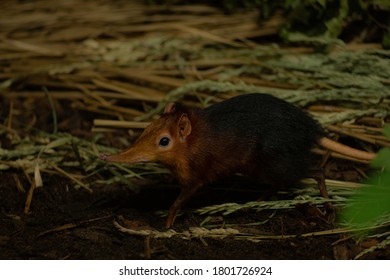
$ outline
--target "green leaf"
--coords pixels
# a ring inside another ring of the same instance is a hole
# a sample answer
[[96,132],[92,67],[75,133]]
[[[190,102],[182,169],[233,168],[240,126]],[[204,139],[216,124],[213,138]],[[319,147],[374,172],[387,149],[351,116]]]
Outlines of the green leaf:
[[327,0],[317,0],[316,2],[323,8],[325,9],[326,8]]
[[327,30],[325,34],[327,37],[332,38],[337,38],[340,33],[341,33],[343,26],[343,20],[339,18],[333,18],[331,19],[325,23]]
[[375,168],[383,168],[383,167],[388,170],[390,170],[390,149],[388,148],[383,148],[385,149],[381,149],[371,163],[371,166]]
[[361,188],[352,198],[350,202],[341,214],[341,220],[345,221],[350,226],[356,228],[370,227],[377,225],[386,214],[390,213],[390,172],[386,172],[372,178],[367,182],[372,185]]
[[327,30],[324,35],[331,38],[337,38],[342,31],[346,17],[347,17],[349,12],[349,8],[348,1],[346,0],[341,0],[340,2],[340,6],[337,17],[332,18],[326,22],[325,23]]
[[382,7],[383,9],[390,8],[390,1],[388,0],[372,0],[372,4],[378,6]]
[[[380,150],[377,155],[371,163],[371,166],[375,168],[385,168],[389,173],[390,169],[390,148],[384,148]],[[383,133],[384,134],[386,138],[390,139],[390,125],[388,124],[384,126]]]
[[390,141],[390,124],[386,124],[383,129],[383,132],[386,138],[388,138]]
[[[350,226],[357,229],[371,227],[375,226],[381,223],[385,218],[389,219],[390,209],[390,148],[382,148],[371,164],[372,167],[382,169],[384,170],[384,172],[371,177],[367,182],[368,186],[361,188],[351,199],[351,200],[343,210],[341,214],[341,220],[345,222]],[[384,135],[390,139],[390,125],[386,125],[384,128]],[[386,224],[390,223],[390,221],[386,220]]]

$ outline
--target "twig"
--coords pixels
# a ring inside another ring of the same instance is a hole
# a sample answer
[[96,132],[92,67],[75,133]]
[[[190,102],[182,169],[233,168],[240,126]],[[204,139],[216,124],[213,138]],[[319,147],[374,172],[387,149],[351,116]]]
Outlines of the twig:
[[46,162],[54,169],[61,174],[67,177],[73,181],[77,184],[85,189],[90,192],[92,192],[92,189],[90,187],[79,180],[72,175],[68,173],[53,163],[49,161]]
[[90,219],[78,222],[79,223],[70,223],[51,229],[47,230],[38,234],[36,238],[39,238],[46,235],[51,233],[58,232],[75,228],[83,225],[97,221],[98,221],[112,217],[111,215],[107,215],[102,217]]
[[35,181],[32,181],[31,186],[30,184],[30,188],[28,192],[25,204],[24,212],[25,214],[29,214],[30,210],[30,208],[32,201],[33,195],[35,188]]
[[94,126],[98,127],[102,127],[121,128],[125,128],[142,129],[146,128],[150,123],[148,122],[126,121],[108,120],[98,119],[94,119],[94,123],[93,121]]

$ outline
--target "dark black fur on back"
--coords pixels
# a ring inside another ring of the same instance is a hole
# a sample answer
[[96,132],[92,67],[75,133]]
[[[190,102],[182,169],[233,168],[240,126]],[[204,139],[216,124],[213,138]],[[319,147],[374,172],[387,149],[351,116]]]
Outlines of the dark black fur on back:
[[256,177],[265,183],[282,187],[293,184],[307,175],[311,157],[311,148],[323,134],[323,130],[317,122],[300,109],[282,100],[266,94],[245,94],[211,106],[201,111],[201,115],[206,119],[214,139],[222,140],[223,144],[215,148],[217,153],[224,153],[226,160],[236,161],[239,166],[231,167],[239,171]]

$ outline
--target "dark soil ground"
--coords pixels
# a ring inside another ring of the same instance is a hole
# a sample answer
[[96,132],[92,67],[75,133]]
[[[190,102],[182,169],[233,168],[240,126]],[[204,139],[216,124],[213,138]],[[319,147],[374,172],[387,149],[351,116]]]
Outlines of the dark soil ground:
[[[12,176],[24,177],[19,172],[8,172],[1,175],[0,192],[1,201],[0,258],[6,259],[145,259],[145,241],[143,237],[132,236],[119,232],[112,223],[121,216],[126,219],[139,221],[162,230],[165,219],[155,214],[155,210],[166,210],[174,198],[177,190],[168,191],[158,186],[147,188],[136,194],[119,185],[103,189],[98,188],[91,194],[85,191],[72,188],[72,183],[59,176],[51,176],[45,187],[36,189],[30,213],[26,215],[22,214],[27,193],[19,193]],[[240,241],[229,238],[218,240],[206,238],[203,243],[200,239],[184,240],[175,237],[168,239],[151,239],[150,244],[151,258],[156,259],[334,259],[334,245],[342,236],[332,235],[330,236],[266,240],[256,243],[248,241]],[[333,228],[319,217],[311,217],[303,210],[293,209],[291,210],[277,211],[268,222],[255,229],[267,235],[297,234]],[[265,211],[260,213],[250,212],[240,212],[231,217],[219,221],[222,227],[223,222],[236,224],[268,220],[271,212]],[[185,209],[183,215],[177,218],[175,229],[179,230],[198,225],[204,217],[195,216]],[[198,195],[190,206],[202,206],[217,202],[213,199],[218,191],[211,187]],[[237,200],[237,193],[232,193],[223,198],[232,201]],[[370,257],[375,258],[385,257],[385,252]],[[354,242],[348,242],[356,250]]]

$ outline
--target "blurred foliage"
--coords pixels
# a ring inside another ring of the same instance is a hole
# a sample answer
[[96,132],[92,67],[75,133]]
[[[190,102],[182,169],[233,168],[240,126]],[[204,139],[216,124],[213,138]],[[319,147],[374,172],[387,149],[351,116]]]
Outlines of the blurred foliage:
[[[367,233],[367,229],[371,229],[384,224],[390,225],[390,148],[382,148],[372,163],[372,167],[379,169],[378,173],[370,177],[367,181],[368,186],[361,188],[349,201],[341,214],[341,221],[346,224],[346,226],[358,229],[364,229],[363,233]],[[390,139],[390,125],[386,125],[384,131],[387,138]]]
[[[280,28],[279,34],[281,38],[289,42],[308,43],[323,46],[333,45],[351,41],[358,42],[381,42],[385,48],[390,48],[390,0],[241,0],[213,1],[213,5],[220,7],[229,13],[233,13],[238,10],[247,9],[259,9],[262,21],[267,19],[279,11],[283,11],[287,20]],[[144,0],[150,4],[165,4],[169,5],[180,4],[209,3],[208,1],[196,0]]]

